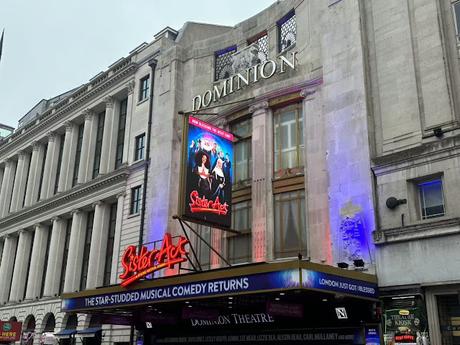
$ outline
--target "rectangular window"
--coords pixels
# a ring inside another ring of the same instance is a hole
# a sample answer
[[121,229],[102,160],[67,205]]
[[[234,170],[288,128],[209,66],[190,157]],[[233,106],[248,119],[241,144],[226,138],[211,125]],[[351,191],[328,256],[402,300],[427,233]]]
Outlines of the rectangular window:
[[82,267],[80,285],[80,290],[86,289],[87,278],[88,274],[89,257],[91,244],[91,240],[93,228],[94,218],[94,211],[88,212],[87,217],[86,233],[85,238]]
[[142,196],[142,186],[137,186],[133,188],[132,187],[131,192],[130,215],[131,214],[138,214],[140,211]]
[[458,42],[460,39],[460,1],[457,1],[452,4],[453,9],[454,21],[456,30],[457,40]]
[[253,45],[257,47],[258,53],[258,59],[257,63],[262,63],[268,60],[269,50],[268,33],[265,31],[248,40],[248,45]]
[[291,9],[291,11],[278,21],[277,20],[278,32],[278,39],[279,53],[284,51],[296,43],[296,20],[295,11]]
[[[31,154],[29,157],[29,162],[26,175],[26,178],[24,190],[22,203],[22,207],[24,207],[25,203],[26,192],[25,191],[27,190],[27,186],[29,182],[29,176],[31,165],[31,160],[30,162]],[[1,179],[0,182],[1,184]]]
[[61,135],[60,138],[59,154],[58,155],[57,169],[55,182],[54,189],[54,194],[56,194],[58,190],[59,181],[61,169],[62,160],[63,152],[64,147],[65,135]]
[[34,230],[31,236],[32,238],[30,249],[27,270],[25,282],[23,286],[24,289],[21,296],[21,300],[24,300],[26,292],[26,289],[28,282],[29,277],[32,254],[35,237],[35,232]]
[[110,281],[112,269],[113,250],[115,234],[116,225],[117,209],[117,202],[111,205],[110,215],[109,230],[107,243],[106,260],[105,264],[104,277],[103,286],[110,286]]
[[445,206],[443,194],[442,179],[436,179],[428,181],[422,182],[417,184],[419,195],[421,213],[422,219],[427,219],[444,216],[445,214]]
[[76,151],[75,162],[73,174],[72,186],[75,186],[78,182],[78,173],[81,157],[82,145],[84,128],[84,124],[80,124],[78,128],[78,135]]
[[125,138],[126,119],[127,113],[127,107],[128,99],[126,98],[120,102],[120,108],[118,128],[117,141],[115,168],[117,169],[122,165],[123,161],[124,140]]
[[61,270],[60,280],[59,293],[62,294],[64,287],[65,278],[67,262],[68,260],[68,254],[69,250],[70,238],[72,223],[72,218],[71,218],[67,220],[66,229],[65,241],[64,246],[63,258]]
[[40,196],[43,182],[44,175],[44,171],[46,158],[48,147],[48,142],[45,146],[44,153],[44,158],[42,162],[40,176],[39,186],[37,200],[38,201],[40,200]]
[[105,111],[102,112],[98,114],[98,123],[96,139],[95,154],[93,169],[92,178],[96,178],[98,176],[100,167],[101,157],[102,144],[104,127],[105,117]]
[[148,98],[149,94],[149,86],[150,80],[149,82],[150,76],[148,75],[144,77],[140,80],[139,99],[139,101],[142,101]]
[[247,201],[234,204],[232,207],[232,228],[241,232],[239,235],[228,235],[227,240],[227,250],[228,260],[233,264],[250,262],[252,259],[252,240],[251,236],[252,218],[252,214],[251,201]]
[[45,259],[43,267],[44,267],[42,279],[41,284],[40,297],[43,297],[44,293],[45,282],[47,277],[46,278],[46,273],[47,269],[49,253],[51,241],[51,230],[52,229],[48,228],[48,235],[45,253]]
[[252,130],[252,119],[248,119],[243,121],[233,124],[231,128],[232,132],[238,136],[238,141],[234,145],[234,170],[233,183],[236,184],[244,182],[250,181],[252,177],[252,142],[251,138]]
[[303,137],[303,113],[301,107],[297,105],[278,110],[274,115],[274,167],[275,175],[278,175],[287,169],[298,168],[303,167],[304,142]]
[[297,257],[298,254],[306,255],[307,235],[305,223],[305,194],[304,190],[301,190],[292,192],[276,194],[274,198],[275,222],[274,226],[275,234],[275,257],[279,258],[288,257]]
[[232,56],[237,50],[237,46],[236,45],[225,48],[219,51],[215,52],[215,81],[229,78],[233,73],[233,66],[232,68],[233,62]]
[[[13,198],[12,197],[13,193],[13,189],[12,188],[11,193],[8,206],[8,211],[12,210],[11,209],[11,203]],[[13,163],[15,166],[14,171],[16,172],[17,170],[18,165],[18,161],[14,161]],[[13,177],[13,180],[12,184],[14,187],[14,185],[16,181],[16,173],[15,173]],[[41,185],[42,181],[40,181],[40,187],[41,189]],[[42,180],[43,178],[43,171],[42,173]],[[44,169],[44,165],[43,163],[43,167]],[[46,158],[46,155],[45,156]]]
[[144,159],[145,139],[145,133],[143,133],[135,138],[135,146],[134,161],[136,161]]

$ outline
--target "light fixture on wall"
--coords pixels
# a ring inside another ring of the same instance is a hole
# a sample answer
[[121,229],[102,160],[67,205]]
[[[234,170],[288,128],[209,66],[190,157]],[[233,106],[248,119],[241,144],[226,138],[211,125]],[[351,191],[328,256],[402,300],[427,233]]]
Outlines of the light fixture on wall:
[[363,259],[356,259],[352,261],[354,262],[353,263],[355,267],[360,268],[364,267],[365,263],[364,263]]
[[348,263],[344,262],[340,262],[336,264],[338,265],[337,266],[340,268],[344,269],[348,269],[349,265]]
[[398,206],[402,204],[406,204],[407,203],[407,199],[398,199],[394,197],[390,197],[386,200],[386,204],[387,208],[392,210],[396,208]]
[[442,138],[444,133],[441,127],[437,127],[433,129],[433,131],[434,135],[438,138]]

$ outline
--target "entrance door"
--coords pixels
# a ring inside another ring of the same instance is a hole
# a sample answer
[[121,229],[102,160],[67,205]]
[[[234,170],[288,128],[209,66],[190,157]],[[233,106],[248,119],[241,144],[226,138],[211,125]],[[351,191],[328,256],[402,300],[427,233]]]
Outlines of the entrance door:
[[454,294],[450,295],[437,295],[437,301],[439,316],[440,329],[441,333],[442,345],[460,345],[460,303],[458,294]]

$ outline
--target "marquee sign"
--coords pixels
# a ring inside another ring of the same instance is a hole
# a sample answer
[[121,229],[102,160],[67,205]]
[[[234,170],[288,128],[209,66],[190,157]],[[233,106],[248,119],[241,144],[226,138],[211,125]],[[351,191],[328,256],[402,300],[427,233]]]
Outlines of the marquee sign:
[[172,244],[172,239],[170,234],[166,233],[164,236],[161,248],[150,250],[143,245],[139,253],[137,253],[137,246],[129,246],[125,251],[122,257],[122,264],[124,271],[119,277],[122,281],[121,286],[125,287],[130,285],[142,278],[148,275],[165,268],[173,269],[179,263],[187,261],[188,252],[185,250],[185,246],[190,242],[184,237],[180,237],[176,245]]

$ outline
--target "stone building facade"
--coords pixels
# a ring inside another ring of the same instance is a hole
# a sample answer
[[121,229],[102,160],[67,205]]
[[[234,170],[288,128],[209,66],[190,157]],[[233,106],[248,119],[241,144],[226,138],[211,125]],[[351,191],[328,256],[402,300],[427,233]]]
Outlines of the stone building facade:
[[[456,26],[456,2],[445,0],[398,1],[358,0],[313,1],[291,0],[279,2],[233,27],[188,22],[178,31],[165,27],[150,44],[143,44],[95,77],[43,111],[0,144],[0,277],[0,318],[23,320],[25,332],[43,333],[96,327],[102,323],[84,314],[62,314],[59,295],[119,284],[120,254],[126,246],[157,241],[167,232],[180,235],[181,229],[174,217],[178,208],[182,113],[191,113],[237,135],[233,160],[233,228],[241,232],[236,235],[203,226],[195,226],[198,233],[234,264],[283,261],[294,257],[326,266],[336,266],[377,275],[382,289],[384,310],[408,310],[421,321],[420,334],[428,331],[434,345],[452,337],[449,328],[458,316],[447,313],[458,304],[458,212],[456,192],[458,188],[458,100],[459,74]],[[202,265],[208,269],[226,267],[223,261],[196,237],[190,236]],[[103,343],[128,342],[130,333],[127,327],[104,325]],[[393,337],[398,330],[382,325],[382,331]]]

